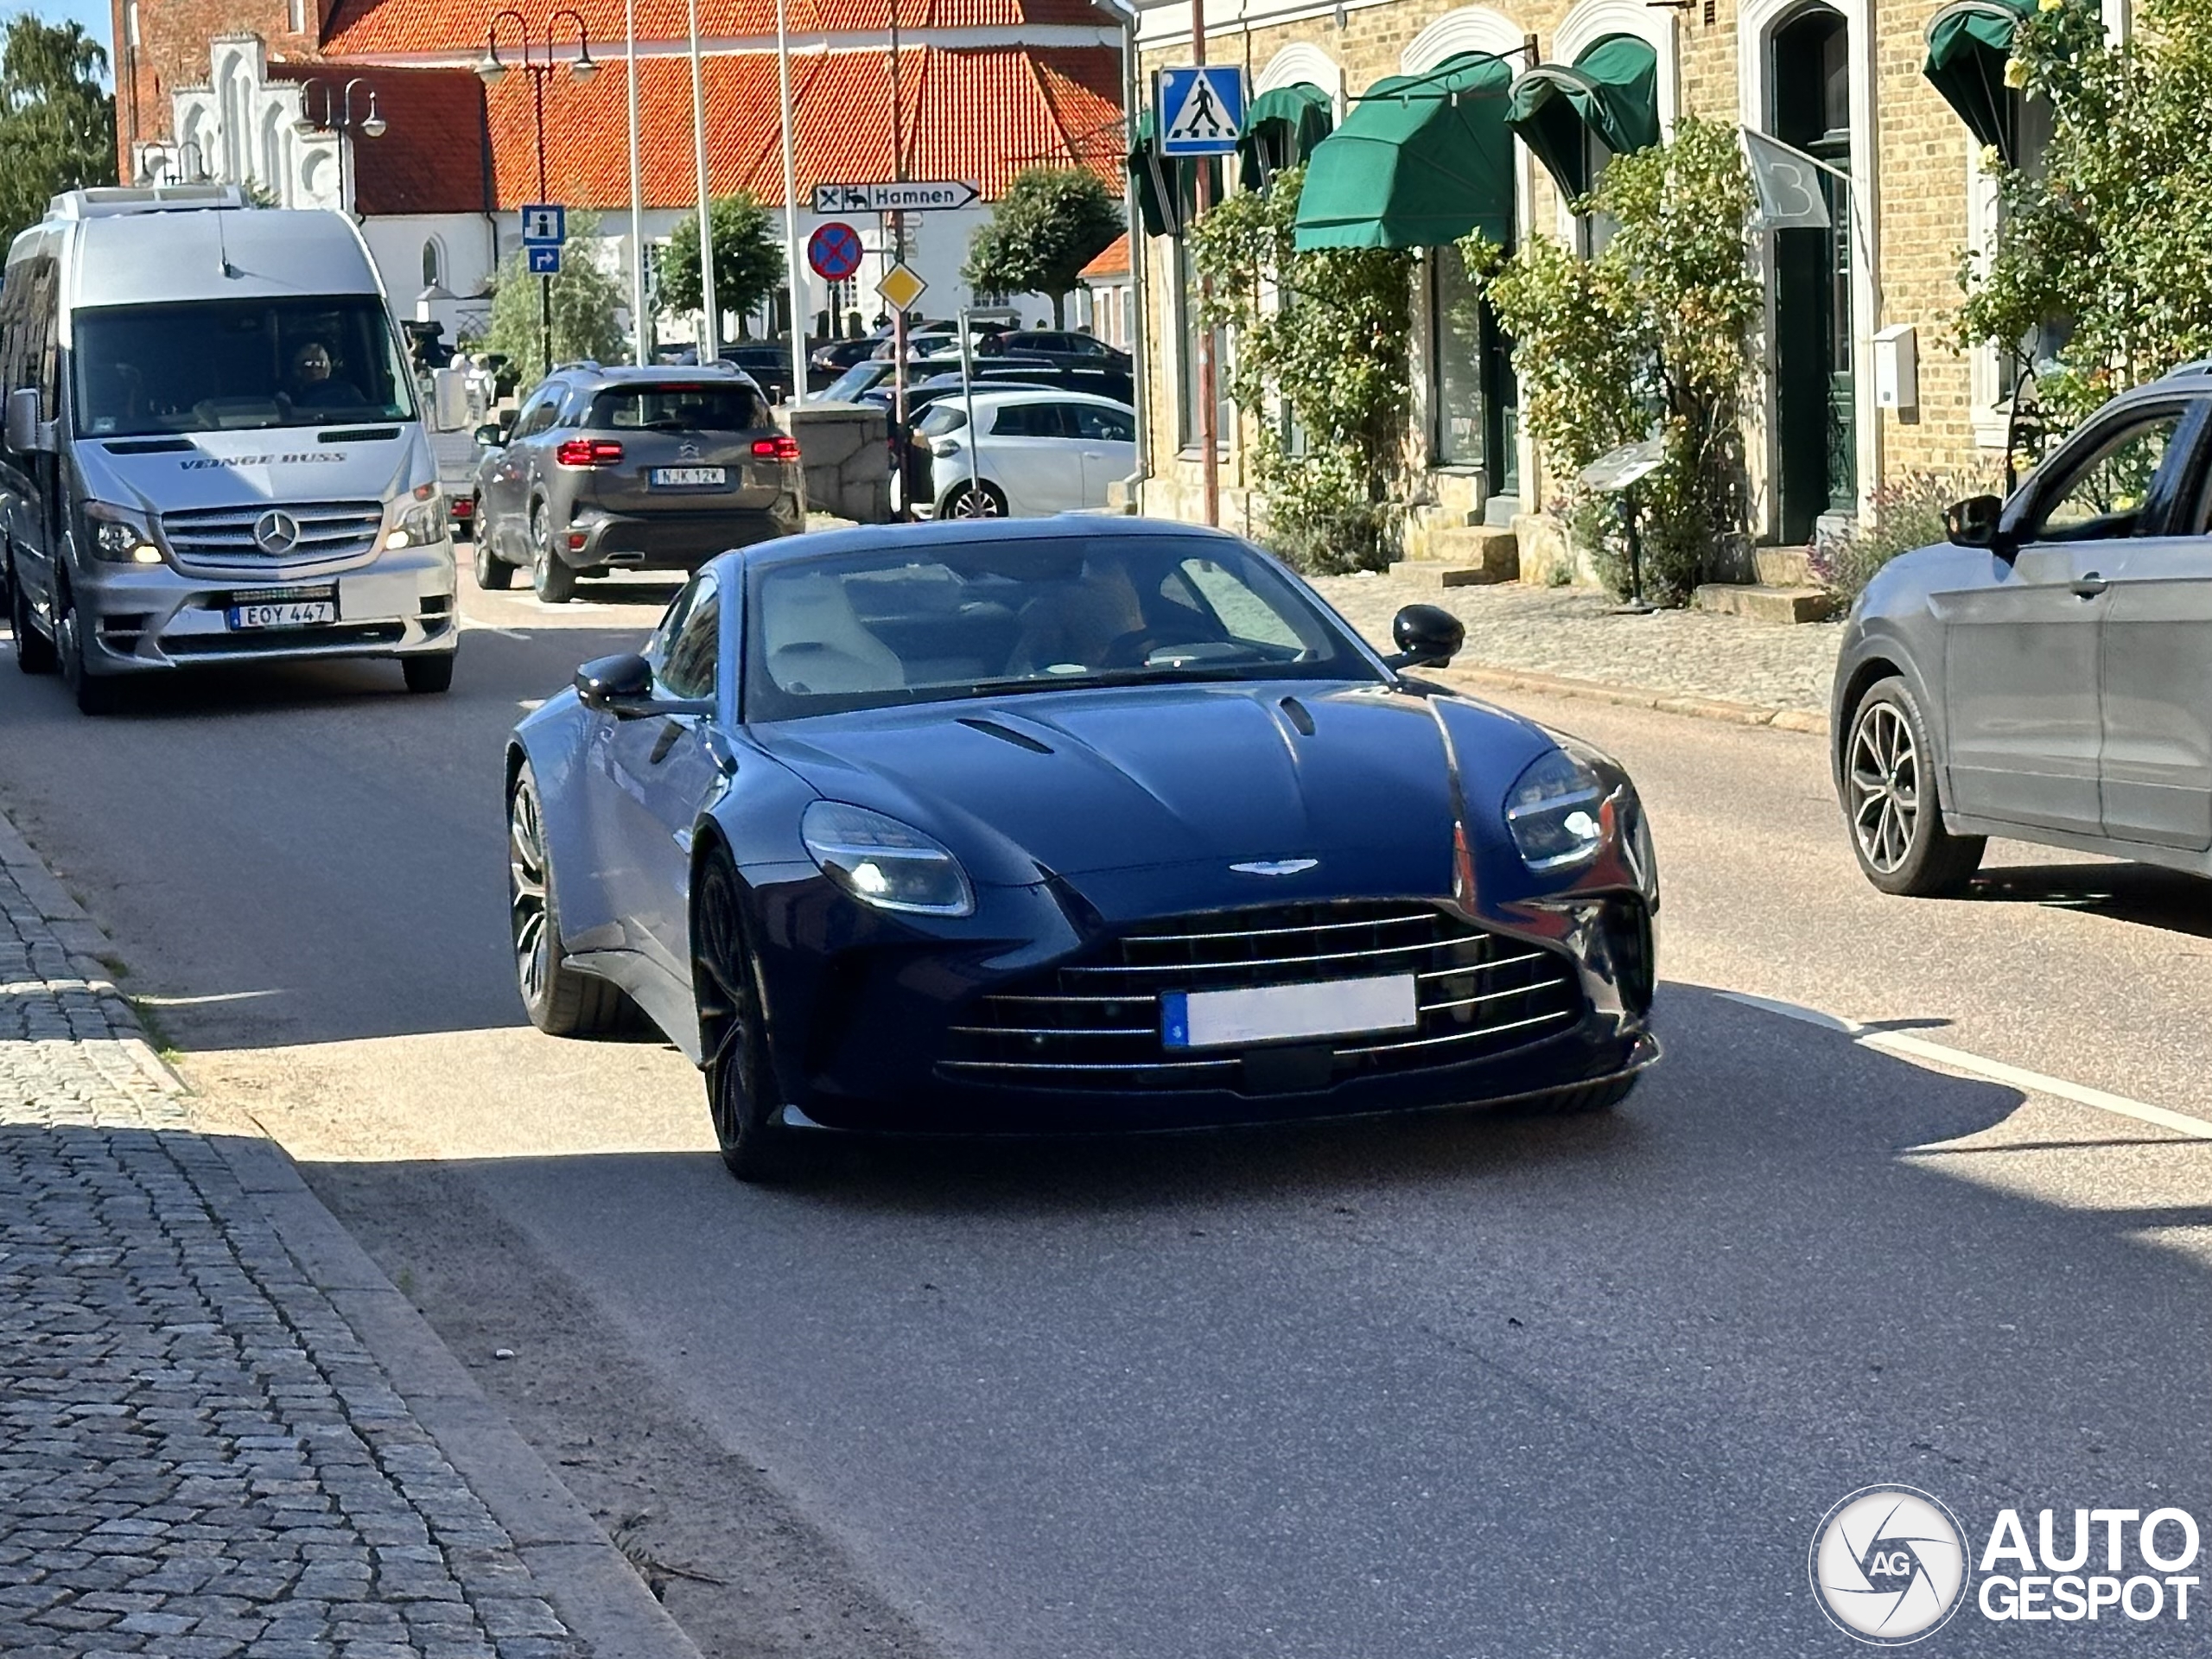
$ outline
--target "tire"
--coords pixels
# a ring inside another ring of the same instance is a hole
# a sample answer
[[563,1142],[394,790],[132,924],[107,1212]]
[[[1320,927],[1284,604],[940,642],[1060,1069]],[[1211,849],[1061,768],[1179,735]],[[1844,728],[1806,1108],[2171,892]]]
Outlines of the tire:
[[551,531],[543,502],[534,505],[531,515],[531,542],[533,556],[531,588],[541,602],[550,605],[565,604],[574,598],[575,590],[575,572],[562,560],[553,545]]
[[31,613],[29,598],[19,572],[11,560],[7,573],[10,624],[18,669],[24,674],[36,676],[51,675],[58,670],[60,661],[53,641],[39,631]]
[[447,692],[452,684],[457,652],[449,651],[442,653],[425,655],[411,655],[402,658],[403,672],[407,690],[415,694],[436,694]]
[[492,549],[489,537],[479,530],[473,537],[473,573],[480,588],[487,591],[504,591],[511,588],[516,575],[515,567],[499,556]]
[[86,666],[79,611],[65,583],[58,586],[58,609],[54,645],[61,677],[82,715],[97,717],[112,712],[118,704],[120,688],[113,679],[94,674]]
[[1899,676],[1873,684],[1854,710],[1845,741],[1841,785],[1845,814],[1855,857],[1869,881],[1883,893],[1913,897],[1955,896],[1966,890],[1984,856],[1985,837],[1953,836],[1942,826],[1942,803],[1924,719],[1909,684]]
[[619,1034],[635,1027],[635,1007],[615,985],[568,967],[561,944],[557,905],[540,802],[532,772],[526,764],[520,770],[509,794],[511,939],[518,991],[531,1024],[550,1035],[578,1038]]
[[1533,1114],[1546,1116],[1574,1116],[1592,1114],[1612,1108],[1625,1100],[1635,1089],[1642,1075],[1638,1073],[1539,1097],[1528,1103],[1528,1110]]
[[1003,493],[997,486],[982,480],[971,487],[964,481],[946,494],[940,505],[938,516],[942,518],[1002,518],[1008,516],[1008,503]]
[[755,961],[745,938],[737,876],[725,853],[711,853],[698,878],[693,912],[692,957],[709,1106],[722,1160],[732,1176],[748,1184],[785,1180],[797,1172],[793,1132],[780,1122],[781,1092],[765,1036]]

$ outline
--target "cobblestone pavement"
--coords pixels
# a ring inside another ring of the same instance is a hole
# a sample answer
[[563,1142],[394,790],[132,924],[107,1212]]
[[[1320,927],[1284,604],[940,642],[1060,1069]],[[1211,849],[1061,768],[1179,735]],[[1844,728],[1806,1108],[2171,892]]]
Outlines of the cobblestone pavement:
[[1314,587],[1369,639],[1388,649],[1391,618],[1402,605],[1414,602],[1440,603],[1467,625],[1466,646],[1454,666],[1496,668],[1628,685],[1666,695],[1723,700],[1825,714],[1842,630],[1838,623],[1776,626],[1691,610],[1662,611],[1642,616],[1611,615],[1611,601],[1591,590],[1507,583],[1437,590],[1389,575],[1317,578]]
[[154,1655],[164,1659],[568,1659],[586,1650],[556,1615],[512,1540],[422,1427],[337,1307],[306,1275],[242,1181],[226,1143],[145,1050],[130,1011],[61,942],[51,879],[0,819],[0,1652],[13,1656]]

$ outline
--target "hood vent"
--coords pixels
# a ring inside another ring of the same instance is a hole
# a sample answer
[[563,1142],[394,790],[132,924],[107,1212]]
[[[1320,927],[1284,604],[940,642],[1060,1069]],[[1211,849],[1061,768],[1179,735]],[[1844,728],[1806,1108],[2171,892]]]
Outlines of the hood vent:
[[110,454],[126,456],[184,452],[191,451],[194,446],[188,441],[180,438],[129,441],[110,441],[104,446]]
[[1280,706],[1292,724],[1302,736],[1312,736],[1315,734],[1316,726],[1311,713],[1294,696],[1286,696],[1281,699]]
[[321,431],[317,435],[317,442],[334,443],[349,442],[372,442],[395,439],[400,435],[400,429],[395,426],[343,429]]
[[1035,753],[1048,754],[1054,753],[1050,746],[1035,739],[987,719],[960,716],[957,722],[976,731],[1001,740],[1016,747]]

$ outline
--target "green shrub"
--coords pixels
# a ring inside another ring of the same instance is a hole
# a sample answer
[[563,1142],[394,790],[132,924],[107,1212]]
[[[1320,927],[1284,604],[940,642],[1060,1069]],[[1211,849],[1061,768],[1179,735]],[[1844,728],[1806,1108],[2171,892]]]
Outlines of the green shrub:
[[1843,606],[1853,602],[1883,566],[1897,555],[1944,541],[1947,536],[1943,515],[1948,505],[1988,488],[1987,481],[1949,473],[1913,472],[1872,493],[1868,501],[1872,515],[1859,517],[1848,530],[1817,539],[1808,557],[1815,579]]

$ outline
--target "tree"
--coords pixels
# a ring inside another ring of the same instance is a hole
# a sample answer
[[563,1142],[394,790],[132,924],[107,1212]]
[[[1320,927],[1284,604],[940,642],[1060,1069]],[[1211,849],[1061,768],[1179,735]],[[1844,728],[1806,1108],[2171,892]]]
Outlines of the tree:
[[1046,294],[1052,301],[1055,327],[1065,327],[1065,298],[1076,287],[1080,271],[1127,228],[1123,207],[1088,169],[1039,166],[1018,173],[995,208],[992,221],[974,236],[962,276],[977,294]]
[[1998,185],[2003,232],[1980,270],[1970,260],[1961,275],[1969,294],[1957,321],[1961,345],[1992,344],[2012,355],[2023,383],[2031,373],[2046,435],[2056,435],[2118,391],[2212,351],[2212,0],[2146,0],[2131,39],[2107,40],[2097,7],[2087,0],[2044,0],[2017,29],[2005,79],[2024,100],[2048,102],[2051,135],[2041,157],[2003,157],[1993,147],[1981,159]]
[[[620,361],[627,345],[614,315],[624,302],[620,286],[587,251],[599,227],[596,215],[572,211],[568,217],[569,242],[564,247],[562,271],[551,280],[552,358],[555,363],[587,359],[607,362]],[[483,344],[486,351],[504,355],[520,370],[524,385],[535,379],[542,365],[541,321],[541,278],[528,273],[524,254],[518,251],[504,262],[497,279],[489,326]]]
[[50,197],[71,189],[118,181],[114,97],[100,85],[107,67],[107,54],[75,23],[48,23],[27,13],[10,22],[0,54],[0,236],[9,238],[44,216]]
[[[715,251],[715,301],[720,310],[748,315],[785,281],[785,256],[780,240],[773,232],[768,211],[749,194],[742,192],[714,200],[709,211]],[[691,213],[677,224],[660,260],[660,303],[677,312],[700,311],[703,307],[697,217]]]

